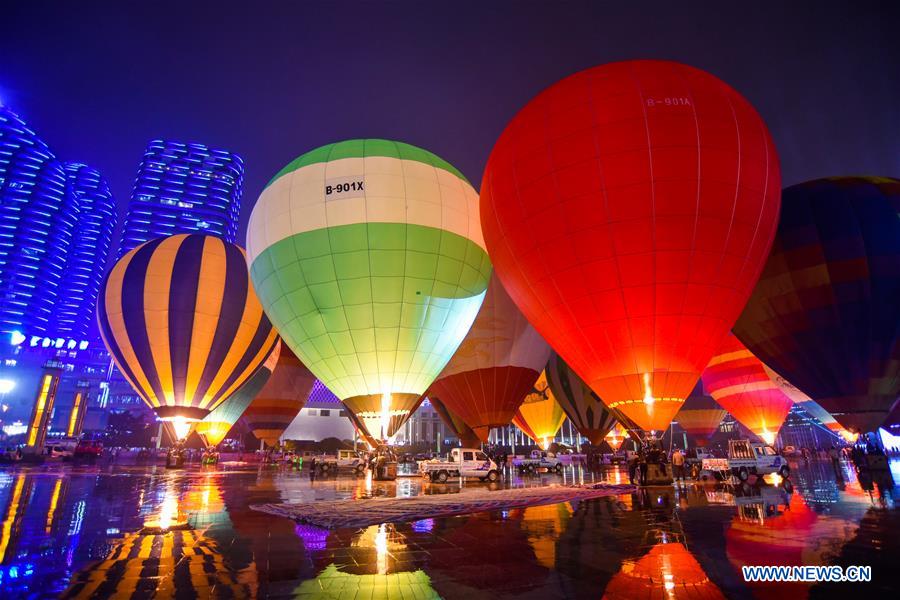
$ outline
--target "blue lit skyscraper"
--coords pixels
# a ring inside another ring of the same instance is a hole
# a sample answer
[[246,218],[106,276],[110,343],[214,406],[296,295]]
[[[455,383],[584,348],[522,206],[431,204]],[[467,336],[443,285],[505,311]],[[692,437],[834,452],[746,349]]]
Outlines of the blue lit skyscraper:
[[63,276],[73,228],[78,214],[77,199],[67,198],[67,181],[64,169],[45,143],[16,114],[0,105],[0,333],[6,334],[17,331],[25,335],[42,335],[49,332],[59,295],[59,285]]
[[64,164],[70,198],[78,207],[77,226],[73,231],[58,302],[54,314],[54,324],[51,328],[52,335],[78,340],[97,339],[98,335],[95,316],[95,306],[98,294],[105,272],[117,216],[115,202],[106,181],[97,170],[80,163],[69,162]]
[[126,217],[118,256],[149,240],[174,234],[199,232],[217,236],[231,242],[235,241],[240,211],[240,201],[243,179],[243,160],[237,155],[228,151],[212,149],[202,144],[154,140],[148,145],[141,163]]

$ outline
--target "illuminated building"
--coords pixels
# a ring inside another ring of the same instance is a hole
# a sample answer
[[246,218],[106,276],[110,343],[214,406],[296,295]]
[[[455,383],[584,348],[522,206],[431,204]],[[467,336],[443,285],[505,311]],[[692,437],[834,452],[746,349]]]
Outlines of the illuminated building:
[[9,334],[21,340],[21,335],[42,335],[49,332],[55,309],[60,296],[59,287],[63,276],[73,228],[77,217],[77,202],[67,201],[65,171],[47,145],[14,112],[0,105],[0,333]]
[[140,165],[126,217],[118,257],[148,240],[180,233],[205,233],[219,237],[229,242],[235,242],[240,211],[240,201],[243,179],[243,161],[238,155],[224,150],[212,149],[202,144],[154,140],[149,143]]
[[326,387],[320,381],[316,381],[306,403],[285,431],[283,435],[283,439],[320,441],[326,438],[332,437],[344,440],[354,440],[354,428],[346,409],[336,396]]
[[399,430],[395,441],[399,444],[415,444],[420,443],[434,444],[436,448],[446,449],[447,446],[455,446],[457,438],[441,419],[438,413],[429,401],[425,400]]
[[74,229],[61,286],[59,302],[54,314],[55,323],[52,329],[53,335],[80,340],[98,339],[95,315],[96,298],[105,272],[116,221],[116,206],[107,182],[97,170],[80,163],[68,162],[64,166],[68,184],[68,193],[78,207],[77,225]]

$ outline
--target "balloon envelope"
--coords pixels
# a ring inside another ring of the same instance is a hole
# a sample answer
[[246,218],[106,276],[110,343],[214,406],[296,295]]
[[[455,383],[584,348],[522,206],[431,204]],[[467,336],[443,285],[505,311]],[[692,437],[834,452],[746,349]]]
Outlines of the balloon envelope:
[[436,398],[428,398],[429,401],[436,411],[444,424],[453,432],[460,441],[462,447],[467,447],[476,448],[480,446],[481,440],[475,432],[457,415],[449,410],[441,401]]
[[524,317],[509,297],[498,279],[492,274],[484,302],[471,328],[460,346],[429,390],[429,397],[436,398],[467,424],[482,441],[486,441],[491,428],[508,425],[528,392],[532,390],[551,352],[550,348]]
[[453,166],[428,151],[398,142],[371,139],[347,141],[324,146],[300,156],[279,172],[264,190],[253,210],[247,232],[252,280],[267,311],[288,346],[360,419],[379,423],[372,435],[385,440],[394,434],[460,344],[481,306],[491,271],[480,228],[475,190]]
[[672,62],[639,60],[620,62],[588,69],[555,83],[526,105],[508,125],[493,149],[483,176],[481,214],[485,240],[496,270],[510,296],[541,335],[610,407],[618,408],[646,431],[666,428],[749,297],[769,250],[778,218],[780,175],[776,151],[764,123],[749,103],[727,84],[698,69]]
[[553,353],[548,361],[545,371],[547,382],[554,397],[579,433],[588,439],[592,445],[599,445],[616,423],[616,418],[601,400],[580,377],[572,371],[558,355]]
[[253,435],[271,447],[276,445],[281,436],[303,407],[315,382],[315,378],[286,345],[282,344],[276,365],[269,379],[250,404],[244,414],[243,418]]
[[605,436],[605,440],[616,453],[624,442],[626,437],[628,436],[628,432],[618,423],[616,423],[612,430]]
[[779,388],[784,393],[797,405],[810,415],[821,423],[832,432],[843,437],[846,441],[855,442],[857,435],[853,434],[836,421],[832,415],[820,405],[814,401],[808,396],[770,368],[764,364],[765,372]]
[[223,440],[234,425],[242,416],[252,401],[267,382],[277,363],[281,346],[279,342],[261,367],[244,385],[212,411],[201,421],[194,428],[206,446],[211,447],[217,446]]
[[683,430],[693,438],[696,444],[701,447],[705,446],[717,430],[726,412],[713,398],[703,393],[703,385],[698,383],[691,395],[686,400],[680,411],[676,414],[676,420]]
[[885,419],[900,394],[900,226],[900,179],[869,177],[840,177],[816,180],[786,188],[783,193],[782,214],[774,247],[758,284],[733,331],[754,354],[829,411],[842,425],[856,432],[874,431]]
[[794,402],[769,378],[761,361],[757,358],[734,336],[729,334],[720,347],[718,352],[711,360],[702,376],[703,386],[719,405],[729,413],[738,421],[767,443],[772,445]]
[[546,450],[567,417],[548,386],[545,374],[542,372],[532,392],[527,396],[511,421],[540,446]]
[[201,420],[221,402],[235,392],[258,370],[277,342],[277,333],[264,313],[249,280],[245,255],[242,249],[213,236],[180,234],[147,242],[124,255],[114,266],[105,279],[98,303],[98,320],[103,340],[118,368],[138,393],[160,418],[173,423],[180,437],[184,437],[191,422]]

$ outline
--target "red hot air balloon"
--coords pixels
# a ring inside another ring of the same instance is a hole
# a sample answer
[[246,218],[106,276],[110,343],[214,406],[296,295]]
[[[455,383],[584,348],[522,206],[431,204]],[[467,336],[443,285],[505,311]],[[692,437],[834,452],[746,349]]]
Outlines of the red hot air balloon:
[[481,441],[471,428],[459,417],[450,411],[437,399],[428,399],[432,406],[438,414],[443,423],[453,432],[460,441],[462,447],[471,448],[480,447]]
[[517,114],[496,143],[484,172],[480,203],[484,237],[496,271],[508,293],[535,328],[610,407],[617,408],[645,430],[661,430],[668,425],[745,304],[769,252],[778,219],[780,175],[777,155],[765,125],[752,106],[731,87],[709,74],[677,62],[625,61],[588,69],[562,80],[541,93]]
[[533,387],[548,359],[551,351],[547,344],[519,311],[494,274],[490,280],[483,304],[467,336],[442,372],[431,386],[427,395],[438,400],[467,424],[482,441],[486,441],[491,428],[509,424],[516,411]]
[[717,354],[712,358],[702,376],[703,385],[716,401],[737,420],[770,445],[773,443],[792,406],[793,402],[768,375],[763,364],[733,335],[729,334],[721,346]]

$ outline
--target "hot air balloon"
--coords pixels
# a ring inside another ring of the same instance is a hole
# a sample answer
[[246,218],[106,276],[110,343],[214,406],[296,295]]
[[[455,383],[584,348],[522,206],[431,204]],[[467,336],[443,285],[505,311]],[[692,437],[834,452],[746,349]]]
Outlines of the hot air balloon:
[[900,179],[865,177],[839,177],[816,180],[786,188],[782,197],[782,213],[775,244],[760,281],[733,330],[737,336],[761,360],[829,411],[842,425],[855,432],[874,431],[883,422],[900,395],[900,205]]
[[780,207],[778,157],[764,123],[749,103],[725,83],[698,69],[672,62],[639,60],[609,64],[579,72],[547,88],[516,115],[494,146],[484,173],[480,204],[484,237],[498,276],[516,305],[567,364],[612,408],[618,408],[644,430],[662,430],[670,423],[747,300],[770,249]]
[[617,422],[611,431],[605,436],[605,440],[614,452],[617,452],[624,442],[628,432]]
[[496,277],[492,275],[484,302],[471,328],[459,348],[429,390],[429,397],[438,399],[465,422],[477,434],[481,441],[487,441],[490,428],[508,425],[516,411],[537,380],[551,352],[550,348],[519,311]]
[[532,391],[526,398],[511,421],[540,446],[544,449],[548,447],[564,422],[566,415],[555,398],[547,383],[546,375],[542,372]]
[[728,334],[716,355],[712,358],[702,376],[703,386],[719,405],[727,411],[738,421],[767,443],[772,445],[793,404],[792,400],[780,390],[767,374],[761,361],[745,348],[735,336]]
[[169,422],[180,440],[187,436],[192,424],[203,419],[226,398],[235,392],[258,370],[277,342],[277,334],[263,310],[250,283],[244,251],[239,247],[212,236],[196,234],[180,234],[147,242],[124,255],[107,274],[98,301],[98,320],[102,337],[118,369],[161,420]]
[[847,441],[853,444],[859,436],[849,431],[836,421],[832,415],[808,396],[770,368],[764,365],[766,373],[779,389],[806,412],[821,423],[834,434],[839,435]]
[[240,388],[197,424],[194,429],[207,447],[215,447],[222,441],[269,379],[277,363],[279,357],[281,345],[279,341],[260,369]]
[[598,396],[565,363],[555,352],[548,361],[545,371],[547,382],[555,398],[579,433],[588,439],[592,445],[599,445],[617,422],[615,417]]
[[388,440],[409,416],[414,406],[454,353],[470,327],[483,301],[492,267],[480,231],[477,193],[456,168],[430,152],[399,142],[369,139],[347,141],[324,146],[300,156],[277,174],[263,192],[252,213],[248,229],[251,277],[261,300],[287,345],[363,422],[376,424],[372,437]]
[[460,440],[462,447],[473,448],[480,447],[481,441],[477,434],[457,415],[449,410],[438,398],[429,398],[429,402],[438,414],[442,421],[454,434]]
[[698,447],[705,447],[710,439],[714,435],[726,413],[713,398],[704,394],[702,384],[698,383],[691,395],[686,399],[685,403],[677,414],[676,419],[681,428],[692,438]]
[[276,365],[269,379],[244,412],[243,419],[255,437],[270,447],[276,446],[281,436],[303,407],[315,382],[315,378],[286,345],[282,344]]

